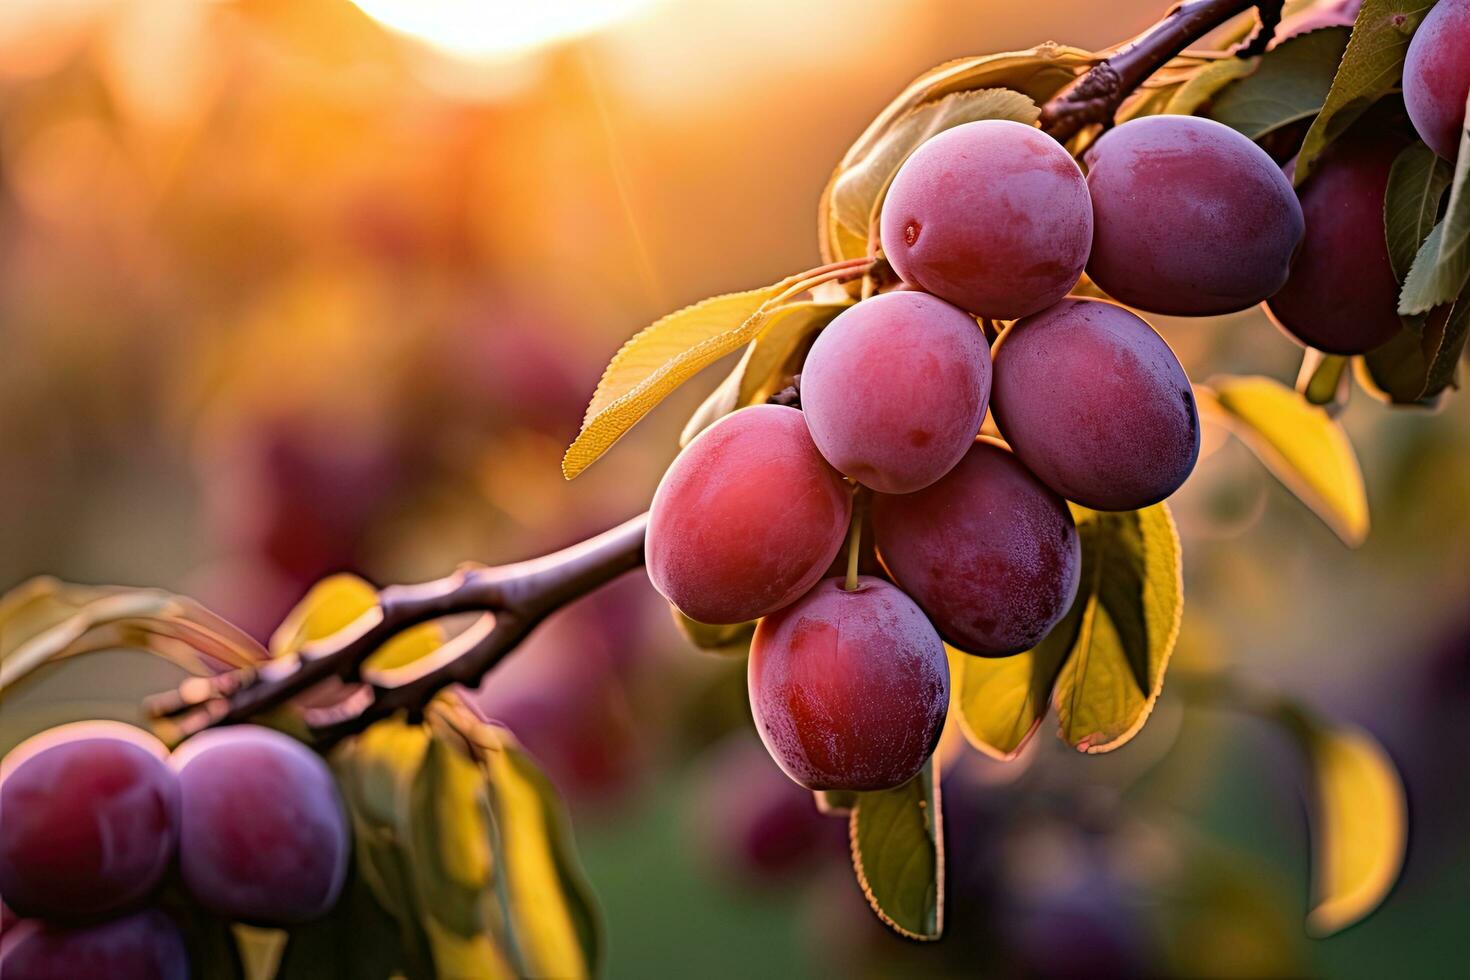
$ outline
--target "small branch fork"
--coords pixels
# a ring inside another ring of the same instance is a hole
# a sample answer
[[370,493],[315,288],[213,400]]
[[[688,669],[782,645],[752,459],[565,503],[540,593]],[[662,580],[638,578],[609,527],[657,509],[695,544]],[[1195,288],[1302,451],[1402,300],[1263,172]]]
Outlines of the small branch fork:
[[1205,34],[1253,7],[1259,11],[1260,24],[1254,35],[1236,53],[1243,58],[1263,53],[1279,23],[1284,0],[1185,0],[1170,10],[1159,22],[1139,36],[1116,49],[1109,57],[1075,80],[1044,105],[1040,117],[1040,128],[1063,143],[1087,126],[1097,124],[1110,125],[1119,106],[1144,81]]
[[[529,561],[498,567],[466,565],[448,577],[416,585],[390,586],[380,590],[378,605],[338,633],[261,666],[185,681],[179,688],[148,700],[146,711],[174,734],[184,738],[207,728],[250,721],[333,679],[359,684],[331,706],[301,709],[312,736],[325,747],[401,710],[416,715],[438,691],[452,684],[474,685],[546,617],[563,606],[643,564],[647,513],[569,548]],[[1254,6],[1261,14],[1260,28],[1238,53],[1244,57],[1264,51],[1279,21],[1283,0],[1186,0],[1170,10],[1155,26],[1121,47],[1052,98],[1042,109],[1041,128],[1063,142],[1090,124],[1110,124],[1122,101],[1159,68],[1209,31]],[[394,671],[363,671],[366,658],[399,633],[418,624],[467,613],[480,618],[431,656]],[[827,279],[843,280],[871,271],[871,260],[857,260],[814,271],[789,289],[799,291]]]

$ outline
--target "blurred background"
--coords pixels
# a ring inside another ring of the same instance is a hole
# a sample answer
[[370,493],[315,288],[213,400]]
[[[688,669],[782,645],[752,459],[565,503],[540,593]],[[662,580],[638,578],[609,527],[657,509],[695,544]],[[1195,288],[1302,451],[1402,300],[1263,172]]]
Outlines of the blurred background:
[[[1100,49],[1138,32],[1163,12],[1164,0],[605,0],[455,3],[444,0],[3,0],[0,4],[0,590],[43,572],[76,581],[161,586],[191,595],[263,638],[318,576],[349,569],[381,582],[433,578],[462,560],[509,561],[568,543],[643,510],[690,411],[721,376],[716,367],[683,390],[586,475],[567,485],[557,465],[604,363],[626,337],[663,313],[711,294],[755,286],[816,264],[815,206],[831,167],[872,116],[913,76],[944,59],[1053,41]],[[747,718],[743,663],[686,648],[645,580],[633,575],[548,622],[477,696],[535,752],[569,800],[588,869],[607,913],[611,976],[1181,975],[1370,977],[1440,973],[1463,941],[1470,848],[1460,830],[1470,809],[1459,738],[1470,712],[1470,401],[1450,397],[1438,413],[1391,411],[1357,391],[1345,417],[1366,473],[1375,526],[1366,547],[1348,552],[1235,444],[1207,431],[1203,462],[1174,502],[1185,543],[1188,604],[1177,664],[1222,662],[1376,734],[1403,770],[1411,802],[1411,843],[1403,878],[1380,912],[1326,942],[1304,937],[1309,869],[1299,761],[1289,743],[1257,721],[1185,705],[1169,688],[1144,733],[1113,756],[1080,758],[1043,732],[1025,759],[1001,766],[967,753],[946,778],[950,924],[944,941],[924,948],[890,936],[868,914],[846,861],[843,822],[821,818],[763,754]],[[0,712],[0,750],[41,726],[81,716],[130,717],[136,698],[176,682],[169,666],[121,652],[53,668]],[[1255,312],[1211,321],[1158,323],[1197,382],[1218,371],[1294,378],[1300,353]]]

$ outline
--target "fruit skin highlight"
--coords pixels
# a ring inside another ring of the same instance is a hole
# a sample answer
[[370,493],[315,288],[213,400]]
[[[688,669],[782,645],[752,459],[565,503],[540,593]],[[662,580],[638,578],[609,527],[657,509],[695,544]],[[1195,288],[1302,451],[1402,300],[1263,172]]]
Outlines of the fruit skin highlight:
[[1011,451],[983,436],[950,474],[926,490],[903,496],[876,496],[873,505],[873,526],[880,557],[897,584],[924,610],[941,636],[950,644],[970,654],[998,657],[1028,650],[1041,640],[1069,609],[1078,589],[1081,562],[1080,543],[1074,521],[1065,502],[1027,470]]
[[946,302],[920,292],[903,291],[877,295],[844,311],[819,335],[807,357],[801,375],[802,408],[814,442],[832,467],[872,489],[884,493],[907,493],[928,486],[946,474],[962,458],[978,432],[985,415],[991,387],[991,363],[984,335],[972,317]]
[[899,589],[878,577],[858,576],[856,590],[846,592],[842,578],[826,579],[793,605],[763,619],[753,637],[748,666],[749,698],[758,731],[767,749],[786,774],[808,789],[871,791],[899,786],[918,773],[937,745],[949,704],[949,672],[943,643],[919,607]]
[[924,142],[902,165],[886,194],[879,220],[884,256],[904,281],[979,316],[1010,320],[1043,309],[1063,297],[1076,284],[1086,263],[1093,236],[1093,207],[1080,168],[1060,144],[1036,128],[1007,120],[984,120],[953,127]]
[[1282,287],[1304,232],[1303,213],[1290,183],[1265,151],[1241,134],[1222,124],[1199,117],[1168,115],[1132,119],[1103,134],[1085,153],[1094,212],[1094,233],[1087,273],[1110,296],[1137,309],[1180,316],[1203,316],[1242,311],[1266,299]]
[[848,485],[818,452],[801,412],[784,406],[762,405],[741,409],[715,422],[685,447],[663,476],[652,501],[645,549],[648,575],[658,592],[691,619],[707,624],[731,624],[749,621],[791,604],[818,581],[839,551],[846,536],[852,503]]
[[0,894],[17,915],[61,920],[86,918],[122,909],[143,899],[160,881],[177,851],[180,811],[179,786],[164,760],[168,751],[156,738],[137,728],[112,721],[88,721],[56,727],[23,742],[0,763]]
[[1010,326],[996,344],[993,410],[997,425],[1022,463],[1040,480],[1064,498],[1098,510],[1135,510],[1165,499],[1182,485],[1198,460],[1200,427],[1192,386],[1168,344],[1144,320],[1119,305],[1092,299],[1069,299]]

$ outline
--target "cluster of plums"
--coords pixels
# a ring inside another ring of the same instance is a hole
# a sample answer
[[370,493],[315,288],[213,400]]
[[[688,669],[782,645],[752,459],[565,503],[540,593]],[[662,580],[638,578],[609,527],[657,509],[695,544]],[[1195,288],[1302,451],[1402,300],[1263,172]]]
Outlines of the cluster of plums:
[[[753,405],[718,420],[690,443],[668,469],[653,500],[646,551],[650,579],[665,598],[694,621],[723,625],[758,620],[748,660],[751,707],[766,748],[791,778],[814,790],[873,790],[899,785],[917,773],[937,743],[950,695],[945,644],[977,656],[1004,656],[1030,649],[1060,621],[1075,600],[1082,559],[1069,501],[1097,510],[1133,510],[1164,500],[1186,480],[1199,454],[1199,421],[1190,381],[1167,344],[1134,310],[1182,316],[1224,315],[1266,302],[1282,328],[1302,342],[1333,353],[1362,353],[1398,331],[1397,284],[1388,262],[1382,214],[1387,168],[1404,142],[1351,133],[1331,147],[1299,199],[1285,173],[1259,145],[1220,123],[1188,115],[1133,119],[1104,133],[1086,152],[1087,176],[1061,145],[1036,128],[1000,119],[962,124],[928,140],[899,168],[879,215],[884,256],[903,282],[842,312],[816,337],[799,376],[800,407]],[[848,587],[834,566],[852,521],[857,484],[874,494],[865,519],[880,561]],[[1434,9],[1420,33],[1463,31],[1470,0],[1448,0]],[[1418,64],[1470,66],[1469,45],[1433,47],[1406,71],[1406,92]],[[1128,306],[1069,295],[1085,272],[1095,286]],[[990,350],[977,318],[1007,324]],[[978,435],[988,410],[1005,442]],[[1409,102],[1414,124],[1436,115]]]
[[141,730],[113,722],[85,722],[49,730],[19,745],[0,766],[0,897],[15,916],[0,938],[0,973],[6,980],[99,977],[121,980],[176,980],[190,975],[188,950],[180,929],[154,901],[172,868],[189,897],[207,912],[227,920],[285,927],[318,918],[334,906],[343,885],[351,846],[346,817],[329,770],[320,757],[287,735],[253,725],[209,731],[192,738],[170,755],[160,742]]

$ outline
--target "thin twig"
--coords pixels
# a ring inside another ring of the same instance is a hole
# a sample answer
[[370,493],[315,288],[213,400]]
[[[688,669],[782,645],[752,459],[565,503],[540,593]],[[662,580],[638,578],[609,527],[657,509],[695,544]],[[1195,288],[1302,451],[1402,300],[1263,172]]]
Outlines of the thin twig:
[[331,677],[354,680],[364,660],[400,631],[424,622],[465,613],[484,613],[492,625],[480,637],[473,628],[408,674],[396,672],[371,679],[365,689],[343,702],[361,707],[360,723],[338,714],[323,716],[332,737],[339,737],[401,707],[421,707],[436,691],[453,682],[472,683],[551,612],[642,564],[646,514],[571,547],[531,561],[498,567],[466,566],[449,577],[414,585],[384,587],[378,605],[341,631],[304,647],[298,654],[252,668],[186,681],[176,690],[149,700],[146,708],[153,717],[166,720],[174,735],[185,737],[205,728],[243,722],[277,707]]
[[1042,129],[1063,143],[1085,127],[1094,124],[1110,124],[1121,103],[1148,78],[1194,42],[1234,16],[1254,7],[1261,11],[1261,24],[1253,38],[1237,52],[1243,57],[1258,53],[1269,43],[1279,19],[1283,0],[1186,0],[1170,10],[1157,24],[1122,46],[1062,90],[1042,107],[1040,122]]

